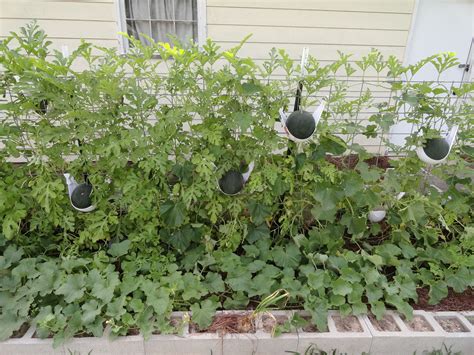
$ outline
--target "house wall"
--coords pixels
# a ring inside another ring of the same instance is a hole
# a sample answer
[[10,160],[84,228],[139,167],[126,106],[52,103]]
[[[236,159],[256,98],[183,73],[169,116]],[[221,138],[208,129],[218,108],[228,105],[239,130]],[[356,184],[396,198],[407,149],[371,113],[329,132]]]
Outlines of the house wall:
[[303,45],[309,47],[310,53],[323,61],[331,61],[338,58],[337,50],[354,54],[354,59],[369,52],[372,47],[377,48],[387,55],[393,54],[402,60],[405,51],[415,0],[247,0],[207,0],[207,34],[225,48],[235,46],[245,35],[253,34],[242,50],[241,55],[247,55],[256,59],[264,59],[272,47],[285,48],[293,59],[299,59]]
[[32,0],[28,1],[20,0],[0,0],[0,39],[7,37],[10,31],[15,31],[33,19],[37,19],[38,24],[43,28],[53,43],[52,48],[59,49],[66,44],[71,50],[78,46],[81,38],[99,46],[114,47],[118,45],[117,9],[114,0],[76,0],[60,1]]
[[[323,61],[330,61],[337,58],[337,50],[354,54],[354,59],[366,53],[373,47],[380,49],[385,55],[393,54],[402,59],[405,51],[415,0],[234,0],[207,0],[207,35],[215,40],[224,48],[232,47],[248,34],[254,34],[242,50],[241,54],[259,60],[266,58],[271,47],[281,47],[286,49],[292,58],[298,59],[303,46],[309,47],[311,53]],[[39,24],[53,41],[53,48],[60,49],[62,45],[68,45],[71,49],[77,46],[82,38],[95,44],[110,47],[118,46],[119,25],[117,0],[70,0],[66,1],[32,0],[0,0],[0,40],[32,19],[37,19]]]

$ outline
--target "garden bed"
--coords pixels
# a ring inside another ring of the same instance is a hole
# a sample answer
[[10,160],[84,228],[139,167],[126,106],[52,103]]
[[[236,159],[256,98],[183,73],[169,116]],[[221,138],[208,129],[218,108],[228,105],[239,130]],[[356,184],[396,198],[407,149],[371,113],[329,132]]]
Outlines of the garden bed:
[[[444,83],[415,83],[409,79],[414,70],[374,51],[353,64],[390,73],[354,98],[350,91],[351,80],[339,80],[338,68],[353,74],[346,57],[326,66],[312,58],[305,77],[283,51],[274,52],[262,67],[238,55],[239,46],[222,52],[212,40],[201,48],[191,45],[183,49],[156,43],[146,47],[134,42],[132,56],[94,48],[101,56],[92,55],[88,44],[81,45],[68,59],[50,50],[46,34],[33,24],[1,41],[0,58],[4,71],[0,83],[7,96],[0,118],[0,301],[1,347],[8,353],[21,343],[25,352],[45,353],[54,341],[58,354],[93,347],[95,353],[177,353],[189,342],[196,353],[279,352],[307,347],[316,342],[321,348],[378,353],[375,345],[396,337],[465,343],[471,338],[471,323],[456,314],[416,313],[414,321],[409,320],[413,307],[472,310],[472,241],[474,196],[465,155],[473,151],[464,148],[473,131],[466,118],[472,114],[472,102],[446,99]],[[309,140],[295,142],[275,131],[275,117],[292,105],[295,85],[303,84],[307,97],[298,97],[303,115],[314,126]],[[405,120],[416,127],[398,159],[375,155],[358,143],[362,137],[376,141],[380,153],[391,124]],[[427,142],[443,142],[445,156],[435,161],[418,155]],[[450,54],[444,53],[421,62],[443,71],[456,64]],[[442,113],[449,112],[446,122],[452,132],[459,130],[456,142],[442,138],[446,132],[437,129]],[[156,73],[156,55],[169,66],[168,76]],[[85,63],[89,70],[73,71],[70,66],[76,59]],[[443,182],[442,190],[429,186],[432,176]],[[272,69],[289,74],[274,81]],[[377,86],[390,96],[374,97]],[[10,159],[25,159],[25,164],[10,165]],[[471,94],[473,86],[456,89]],[[226,66],[211,66],[223,60]],[[37,110],[47,101],[47,110]],[[26,330],[25,321],[35,326]],[[364,315],[371,311],[378,319]]]
[[[324,332],[315,331],[315,325],[310,323],[301,329],[285,332],[276,337],[271,337],[275,326],[281,326],[296,313],[308,318],[305,312],[266,312],[250,318],[247,311],[217,312],[209,329],[197,331],[192,321],[186,325],[181,334],[153,335],[146,339],[140,334],[108,339],[110,329],[106,328],[103,337],[75,337],[53,350],[51,339],[36,339],[32,337],[35,328],[30,329],[21,337],[0,342],[0,354],[20,354],[31,355],[80,353],[97,355],[146,354],[205,354],[209,353],[226,355],[263,354],[282,354],[286,351],[302,352],[311,347],[328,352],[335,350],[339,353],[360,354],[364,352],[376,354],[386,353],[389,348],[390,353],[404,355],[410,353],[443,348],[443,343],[454,352],[460,351],[464,354],[468,354],[474,341],[474,328],[467,318],[474,317],[474,313],[439,312],[435,313],[416,311],[413,320],[404,320],[397,313],[389,312],[381,321],[372,316],[344,317],[335,312],[330,312],[328,316],[329,329]],[[172,315],[175,324],[185,324],[188,316],[179,312]],[[249,318],[255,321],[248,323]]]

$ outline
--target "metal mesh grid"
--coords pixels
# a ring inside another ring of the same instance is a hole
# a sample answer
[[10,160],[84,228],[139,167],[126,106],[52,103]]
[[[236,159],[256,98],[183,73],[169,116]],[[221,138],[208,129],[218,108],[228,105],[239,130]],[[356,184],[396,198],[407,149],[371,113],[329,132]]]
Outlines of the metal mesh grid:
[[[417,128],[415,124],[407,124],[397,130],[390,129],[389,131],[377,130],[373,132],[377,136],[369,138],[363,134],[367,132],[363,128],[371,123],[369,117],[380,112],[375,105],[380,102],[386,102],[390,105],[396,103],[400,93],[391,89],[392,84],[398,81],[393,81],[356,78],[352,77],[344,80],[336,80],[316,94],[307,95],[303,94],[303,106],[306,101],[313,101],[312,105],[303,108],[309,111],[314,110],[323,97],[330,97],[326,110],[329,114],[327,118],[327,124],[334,126],[332,133],[341,138],[349,145],[358,144],[364,147],[369,152],[378,156],[398,157],[406,155],[407,151],[415,148],[407,145],[401,145],[396,149],[391,149],[387,143],[394,139],[407,137],[413,134]],[[459,81],[440,81],[430,82],[433,87],[444,87],[450,95],[436,96],[435,100],[443,100],[450,104],[449,106],[454,112],[446,112],[445,115],[434,121],[432,128],[438,129],[442,134],[447,132],[447,117],[454,113],[465,118],[466,127],[470,130],[474,121],[473,94],[468,92],[460,97],[451,93],[463,83]],[[367,88],[370,88],[372,95],[370,103],[363,105],[352,114],[338,111],[337,107],[331,100],[336,85],[343,85],[348,89],[343,100],[353,100],[359,98]],[[151,94],[156,96],[159,104],[169,104],[175,98],[186,96],[184,92],[171,96],[162,88],[157,91],[149,85],[148,78],[129,77],[137,81],[138,85],[144,88]],[[397,113],[397,118],[395,125],[406,122],[406,118],[410,116],[412,110],[409,105],[404,104]],[[291,109],[295,96],[297,79],[290,81],[292,86],[282,91],[287,100]],[[286,136],[282,126],[277,117],[274,124],[275,133],[282,137]],[[337,128],[352,123],[356,129],[349,133],[336,130]],[[195,116],[193,125],[203,121],[197,114],[189,113]],[[38,119],[34,114],[23,118],[32,122]],[[151,116],[147,118],[152,125],[156,120],[155,116]],[[1,101],[8,101],[14,98],[6,97]],[[423,81],[412,81],[412,83],[426,83]],[[160,78],[166,79],[168,75],[164,74]],[[464,105],[465,111],[458,110]],[[0,111],[0,118],[5,114]],[[270,78],[271,81],[280,79]]]

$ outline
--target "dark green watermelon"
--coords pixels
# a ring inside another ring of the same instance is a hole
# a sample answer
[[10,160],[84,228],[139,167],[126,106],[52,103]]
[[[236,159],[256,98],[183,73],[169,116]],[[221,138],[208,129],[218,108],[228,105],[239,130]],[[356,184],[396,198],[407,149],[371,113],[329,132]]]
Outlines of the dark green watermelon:
[[448,155],[449,151],[449,145],[447,141],[443,138],[431,138],[433,139],[428,139],[425,143],[423,147],[423,149],[426,155],[430,158],[434,160],[439,160],[443,159]]
[[171,172],[169,172],[166,176],[168,184],[173,186],[173,185],[177,184],[180,180],[178,176]]
[[306,111],[296,111],[291,113],[288,118],[286,122],[286,126],[289,132],[295,137],[299,139],[306,139],[310,137],[314,132],[315,128],[315,124],[314,119],[311,113]]
[[41,114],[46,114],[48,106],[48,100],[44,99],[38,103],[36,110],[35,108],[35,111],[36,113]]
[[76,208],[82,209],[90,207],[92,203],[90,196],[92,192],[92,185],[85,183],[78,185],[73,191],[71,195],[71,201],[72,205]]
[[232,195],[236,194],[242,190],[244,185],[244,180],[242,175],[239,171],[231,170],[226,173],[220,178],[218,183],[220,188],[225,194]]

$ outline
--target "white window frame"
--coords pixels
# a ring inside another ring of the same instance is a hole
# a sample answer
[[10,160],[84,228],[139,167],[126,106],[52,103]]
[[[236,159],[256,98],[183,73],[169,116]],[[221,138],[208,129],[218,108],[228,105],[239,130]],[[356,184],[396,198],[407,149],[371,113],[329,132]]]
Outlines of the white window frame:
[[[206,0],[197,0],[197,44],[201,47],[205,43],[207,36],[207,7]],[[117,11],[117,21],[119,32],[127,33],[126,15],[125,8],[125,0],[115,0],[116,7]],[[118,33],[119,49],[120,53],[123,54],[127,53],[129,49],[129,43],[128,39]]]

